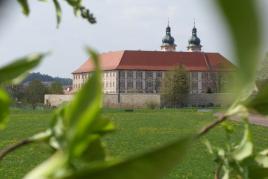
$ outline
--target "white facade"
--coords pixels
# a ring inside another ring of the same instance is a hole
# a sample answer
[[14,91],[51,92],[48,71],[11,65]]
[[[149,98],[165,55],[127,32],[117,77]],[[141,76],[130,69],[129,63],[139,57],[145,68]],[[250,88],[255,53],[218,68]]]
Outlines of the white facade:
[[[114,70],[110,71],[104,71],[102,78],[103,84],[103,92],[106,94],[129,93],[160,93],[161,82],[164,77],[165,73],[164,71],[154,71],[120,70]],[[208,72],[195,71],[193,72],[189,72],[189,89],[191,94],[212,93],[221,92],[220,86],[221,84],[219,74],[218,72]],[[89,73],[83,73],[79,74],[73,74],[73,90],[76,91],[82,87],[82,86],[87,80],[90,75]],[[226,83],[226,80],[221,82]]]

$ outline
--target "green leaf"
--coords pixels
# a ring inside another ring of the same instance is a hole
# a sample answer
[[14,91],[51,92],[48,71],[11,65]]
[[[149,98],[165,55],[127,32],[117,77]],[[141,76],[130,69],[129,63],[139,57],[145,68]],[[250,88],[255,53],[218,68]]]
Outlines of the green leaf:
[[67,3],[72,6],[74,10],[74,11],[75,16],[77,12],[81,6],[81,4],[82,0],[66,0]]
[[29,5],[28,4],[28,0],[17,0],[21,6],[22,8],[22,12],[26,15],[28,16],[30,12]]
[[43,54],[34,54],[36,55],[32,55],[21,58],[10,64],[1,68],[0,69],[0,84],[5,82],[9,82],[11,81],[16,83],[22,80],[22,77],[24,77],[26,72],[27,72],[35,67],[40,63],[42,59],[45,55]]
[[251,169],[249,173],[250,173],[250,178],[253,179],[267,179],[268,177],[268,169],[266,168],[253,168],[255,169]]
[[0,129],[3,129],[5,126],[5,124],[8,118],[9,112],[9,108],[10,100],[7,93],[2,89],[0,87]]
[[115,126],[110,120],[110,119],[104,117],[100,117],[98,120],[94,120],[90,128],[90,131],[92,131],[92,133],[96,133],[102,135],[107,134],[105,133],[113,132],[115,130]]
[[43,132],[38,133],[30,137],[28,140],[35,142],[41,142],[46,141],[51,137],[52,133],[53,132],[49,129]]
[[167,175],[169,171],[177,165],[184,155],[188,146],[191,142],[193,138],[184,138],[165,146],[130,159],[112,165],[108,167],[100,168],[94,171],[86,170],[76,173],[67,178],[83,179],[87,178],[102,179],[149,179],[151,178],[154,179],[158,179],[162,178]]
[[56,11],[57,26],[58,27],[61,21],[62,11],[59,3],[58,0],[53,0],[53,1]]
[[44,179],[63,178],[68,172],[68,171],[66,167],[67,159],[63,152],[61,151],[59,151],[54,154],[54,155],[31,171],[22,179]]
[[268,169],[268,149],[265,150],[261,152],[257,155],[256,155],[255,159],[258,164],[263,167]]
[[98,139],[94,141],[88,146],[88,147],[83,154],[84,155],[80,158],[83,160],[87,162],[87,163],[97,161],[104,161],[106,157],[106,152],[104,148],[104,146],[101,141],[102,140]]
[[71,124],[79,123],[82,121],[76,120],[86,113],[87,112],[91,113],[89,109],[89,108],[94,107],[100,109],[102,101],[102,92],[101,75],[98,55],[94,52],[90,50],[89,51],[89,52],[92,58],[91,58],[95,64],[96,70],[95,72],[91,72],[93,73],[89,79],[84,85],[82,89],[75,96],[73,100],[69,105],[67,110],[66,111],[66,117],[70,123]]
[[92,127],[95,121],[100,119],[101,110],[102,102],[102,90],[101,75],[98,56],[97,54],[91,50],[88,50],[94,62],[96,67],[95,72],[91,76],[87,82],[83,86],[83,87],[68,106],[66,110],[66,114],[65,119],[66,119],[65,124],[67,126],[68,132],[67,140],[68,140],[70,156],[80,156],[87,147],[97,136],[91,136],[93,133]]
[[251,132],[249,128],[249,126],[246,122],[245,127],[244,134],[243,138],[241,142],[238,146],[235,147],[235,149],[232,154],[234,159],[238,161],[242,161],[247,158],[251,156],[253,153],[253,145]]
[[258,167],[260,166],[255,165],[250,167],[249,168],[249,178],[252,179],[267,179],[268,177],[268,168]]
[[62,107],[60,107],[54,112],[50,126],[50,130],[52,131],[52,136],[49,141],[50,146],[58,150],[63,149],[64,146],[66,146],[66,127],[64,124],[64,115],[66,108]]
[[264,115],[268,115],[268,84],[266,87],[262,89],[254,96],[250,98],[245,102],[246,106],[247,107],[256,111]]
[[[261,34],[261,29],[259,21],[258,11],[256,5],[257,5],[256,1],[252,0],[216,0],[220,8],[223,13],[229,27],[233,40],[235,50],[236,54],[236,59],[239,69],[239,79],[241,83],[240,85],[241,89],[253,82],[255,78],[255,73],[259,58],[258,55],[260,55]],[[236,85],[239,86],[239,84]]]

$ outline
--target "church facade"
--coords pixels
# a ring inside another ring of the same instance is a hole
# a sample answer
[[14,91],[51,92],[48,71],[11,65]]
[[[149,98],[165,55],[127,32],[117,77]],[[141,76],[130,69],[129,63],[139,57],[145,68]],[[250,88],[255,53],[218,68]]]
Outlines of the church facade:
[[[187,71],[189,82],[189,94],[219,93],[226,92],[230,77],[235,71],[235,66],[219,53],[213,53],[203,52],[201,42],[197,35],[197,30],[195,25],[192,30],[192,35],[188,42],[187,51],[181,52],[176,51],[175,39],[171,34],[171,29],[169,24],[166,29],[166,33],[162,40],[162,44],[159,51],[135,51],[129,50],[104,53],[100,55],[101,67],[103,71],[103,89],[105,94],[130,94],[134,93],[139,94],[159,94],[160,92],[161,83],[167,71],[171,70],[180,65],[182,65]],[[73,72],[73,88],[74,92],[80,89],[94,70],[94,65],[90,59]]]

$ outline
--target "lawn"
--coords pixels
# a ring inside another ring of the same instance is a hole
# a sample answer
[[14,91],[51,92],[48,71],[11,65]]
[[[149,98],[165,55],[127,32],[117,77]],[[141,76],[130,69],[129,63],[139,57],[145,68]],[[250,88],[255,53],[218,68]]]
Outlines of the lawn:
[[[127,157],[153,148],[175,139],[192,133],[196,131],[206,124],[213,120],[213,112],[198,112],[192,109],[182,110],[139,110],[132,112],[126,112],[119,110],[107,110],[103,113],[113,120],[117,127],[117,131],[110,135],[104,138],[106,144],[110,155],[116,158]],[[48,111],[27,111],[13,110],[6,130],[0,132],[0,149],[21,139],[40,131],[44,130],[48,125],[52,112]],[[50,148],[43,144],[34,144],[29,147],[23,148],[7,156],[0,164],[0,179],[17,179],[22,177],[26,172],[45,159],[52,153]],[[200,141],[195,143],[189,151],[183,162],[179,164],[169,175],[167,178],[193,178],[200,179],[213,178],[213,173],[214,169],[213,162],[213,157],[209,155],[204,145]],[[268,146],[268,138],[264,138],[268,135],[268,128],[256,126],[252,126],[255,144],[257,145],[256,150],[261,150]],[[225,138],[225,132],[220,126],[206,136],[217,144],[222,144]],[[235,125],[238,129],[238,132],[234,134],[234,141],[238,141],[242,134],[242,126],[236,122]]]

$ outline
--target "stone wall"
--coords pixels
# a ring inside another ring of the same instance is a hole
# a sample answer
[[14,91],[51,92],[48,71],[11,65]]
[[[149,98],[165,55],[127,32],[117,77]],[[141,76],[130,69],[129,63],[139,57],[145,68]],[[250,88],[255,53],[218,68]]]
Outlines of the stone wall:
[[230,93],[206,93],[202,94],[189,94],[185,99],[186,102],[187,100],[187,105],[190,106],[197,106],[195,107],[202,106],[225,106],[229,105],[232,101],[234,99],[232,94]]
[[69,102],[72,99],[73,95],[53,95],[48,94],[44,96],[44,104],[49,106],[56,107],[60,105],[65,102]]
[[150,103],[158,104],[160,107],[160,95],[158,94],[152,94],[134,93],[131,93],[127,94],[119,94],[121,95],[115,94],[105,94],[104,99],[104,106],[107,107],[118,107],[137,108],[141,108],[146,107],[147,104]]
[[[104,106],[109,107],[123,107],[142,108],[147,107],[148,103],[152,103],[156,104],[160,106],[161,104],[160,94],[150,94],[134,93],[132,94],[120,94],[120,96],[117,94],[105,94],[104,99]],[[233,97],[232,94],[228,93],[212,93],[210,94],[190,94],[186,96],[185,97],[182,101],[182,103],[183,103],[190,107],[195,106],[195,107],[214,106],[225,106],[229,105],[232,101]]]
[[[116,108],[120,107],[129,108],[146,108],[149,103],[153,103],[159,105],[160,107],[161,102],[159,94],[152,94],[134,93],[131,93],[127,94],[105,94],[104,96],[103,103],[105,107],[112,107]],[[231,93],[212,93],[210,94],[190,94],[184,97],[186,98],[181,102],[183,103],[190,107],[193,106],[199,107],[206,106],[225,106],[231,103],[232,99],[234,99]],[[73,96],[71,95],[45,95],[45,104],[48,105],[53,106],[57,106],[63,103],[63,102],[67,102],[71,100]]]

